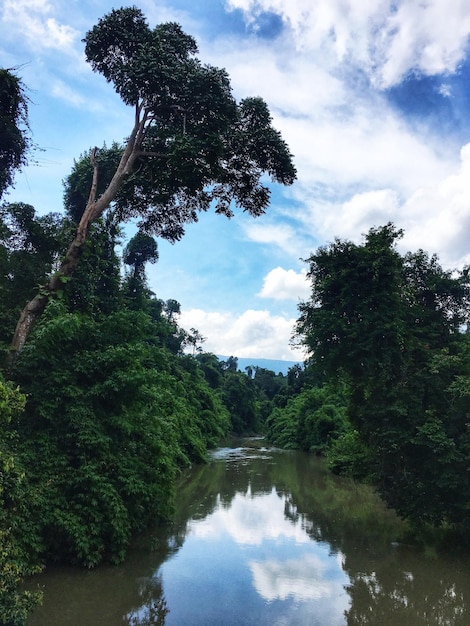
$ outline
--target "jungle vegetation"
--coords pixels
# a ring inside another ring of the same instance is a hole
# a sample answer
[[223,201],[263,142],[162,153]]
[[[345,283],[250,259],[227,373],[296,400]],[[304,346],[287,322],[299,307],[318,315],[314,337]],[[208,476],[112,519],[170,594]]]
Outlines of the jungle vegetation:
[[[257,217],[269,207],[269,191],[262,179],[265,173],[284,185],[293,182],[296,172],[287,146],[271,124],[269,109],[258,97],[235,102],[226,72],[199,62],[195,41],[176,24],[162,24],[151,30],[138,8],[113,10],[84,36],[86,59],[113,87],[132,113],[126,141],[87,150],[77,158],[64,184],[64,208],[39,216],[33,206],[18,202],[0,204],[0,345],[4,356],[0,382],[0,622],[14,626],[23,625],[38,596],[18,590],[22,577],[54,561],[90,566],[122,560],[132,536],[172,514],[176,479],[182,467],[206,460],[206,452],[229,433],[248,434],[263,432],[272,444],[325,456],[331,470],[375,485],[386,503],[417,528],[457,529],[468,532],[470,507],[470,344],[467,330],[470,288],[468,270],[444,271],[437,258],[422,250],[400,255],[396,245],[403,233],[391,223],[371,229],[360,244],[338,239],[318,249],[307,260],[312,296],[300,305],[294,340],[305,347],[309,359],[284,375],[257,367],[239,371],[236,356],[223,361],[202,349],[203,339],[196,329],[185,330],[178,325],[180,306],[176,300],[163,301],[147,285],[146,264],[158,262],[158,237],[177,242],[187,224],[211,208],[229,217],[237,207]],[[10,132],[11,150],[0,161],[0,195],[12,183],[15,170],[24,165],[28,150],[27,103],[20,79],[10,70],[2,70],[3,89],[0,132]],[[127,240],[123,225],[132,220],[138,232]]]
[[[160,299],[148,288],[144,266],[158,260],[157,236],[175,242],[184,235],[184,226],[209,209],[230,218],[238,208],[255,217],[265,213],[271,197],[264,176],[282,184],[292,184],[296,175],[291,153],[279,132],[274,129],[268,107],[260,97],[235,101],[227,72],[199,61],[196,41],[173,22],[150,28],[140,9],[129,7],[110,11],[84,36],[85,55],[92,68],[113,85],[118,96],[129,107],[130,121],[125,141],[88,149],[76,160],[64,184],[64,207],[46,215],[38,215],[34,207],[20,202],[0,205],[0,346],[3,357],[0,378],[0,623],[16,626],[23,624],[38,595],[19,591],[21,578],[51,562],[75,563],[89,567],[122,560],[132,535],[171,514],[177,473],[188,464],[205,461],[207,451],[229,432],[254,432],[267,411],[264,393],[252,378],[237,371],[235,358],[222,365],[213,355],[199,355],[200,334],[194,329],[188,332],[178,326],[179,302]],[[14,70],[0,70],[0,197],[13,182],[14,174],[26,164],[31,145],[24,85]],[[131,221],[138,233],[125,242],[123,225]],[[119,243],[125,244],[122,259],[116,252]]]
[[309,356],[300,390],[273,410],[267,421],[267,433],[272,442],[285,447],[300,448],[325,455],[332,471],[374,484],[387,504],[419,530],[427,527],[453,529],[466,533],[469,527],[470,487],[468,476],[470,457],[470,338],[468,333],[470,285],[468,268],[453,272],[442,269],[437,258],[422,250],[401,255],[395,245],[404,233],[389,223],[384,226],[370,229],[361,244],[338,239],[320,248],[307,260],[312,289],[310,299],[300,304],[295,340],[305,347]]

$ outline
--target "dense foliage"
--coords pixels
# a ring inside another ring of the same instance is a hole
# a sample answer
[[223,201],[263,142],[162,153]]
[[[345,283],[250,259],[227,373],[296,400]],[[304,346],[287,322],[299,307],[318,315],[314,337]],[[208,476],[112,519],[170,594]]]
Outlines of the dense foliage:
[[[124,247],[122,260],[129,269],[122,276],[122,262],[115,250],[122,237],[111,213],[92,227],[83,261],[72,281],[64,281],[62,289],[50,304],[8,376],[15,382],[0,383],[1,434],[0,447],[2,516],[0,526],[2,557],[0,564],[0,620],[8,624],[22,625],[38,596],[17,591],[22,576],[51,561],[70,562],[91,567],[103,561],[120,561],[133,534],[169,515],[173,507],[175,480],[183,466],[206,460],[206,451],[230,432],[250,433],[259,432],[278,392],[286,386],[286,378],[262,368],[252,368],[246,373],[238,371],[236,357],[222,362],[214,355],[202,352],[197,343],[204,340],[195,329],[187,331],[179,327],[180,304],[175,300],[160,301],[148,288],[144,265],[159,258],[155,240],[139,231]],[[1,306],[3,346],[5,350],[19,308],[53,268],[74,220],[54,215],[38,216],[28,204],[3,205],[0,215]],[[194,354],[184,353],[187,346]]]
[[1,623],[16,626],[23,624],[30,611],[40,600],[39,594],[30,592],[19,592],[18,585],[24,576],[40,570],[32,565],[29,553],[21,546],[21,526],[29,512],[25,510],[28,494],[24,473],[13,453],[17,444],[15,430],[11,428],[12,421],[16,421],[23,412],[26,399],[11,383],[5,381],[0,376],[0,619]]
[[43,288],[23,307],[12,339],[9,360],[13,362],[48,303],[62,288],[62,282],[70,277],[79,265],[88,245],[91,226],[113,211],[113,226],[134,219],[143,233],[176,242],[183,235],[185,224],[197,221],[199,213],[214,208],[215,212],[232,218],[235,206],[253,216],[263,215],[270,203],[270,191],[265,177],[287,186],[295,180],[296,172],[288,146],[273,125],[268,106],[260,97],[245,98],[238,104],[233,96],[229,78],[225,70],[202,63],[197,57],[197,43],[175,23],[161,24],[151,29],[139,7],[112,9],[84,36],[85,56],[92,68],[110,82],[124,103],[132,107],[129,132],[123,143],[114,142],[111,148],[94,146],[78,160],[67,180],[65,196],[66,209],[76,226],[60,261]]
[[[174,479],[179,466],[204,460],[207,446],[213,446],[228,429],[228,417],[217,397],[212,394],[198,369],[159,347],[155,326],[147,314],[122,311],[97,320],[80,314],[53,312],[41,325],[17,362],[15,377],[29,396],[26,416],[17,427],[22,443],[21,455],[29,470],[28,479],[34,494],[42,541],[41,556],[93,565],[104,559],[121,560],[132,533],[167,514],[172,501]],[[62,349],[51,354],[52,345],[60,345]]]
[[431,257],[422,250],[401,256],[394,245],[402,233],[389,224],[369,231],[362,245],[340,240],[319,249],[308,260],[312,291],[311,298],[300,305],[297,336],[310,353],[309,369],[315,382],[304,385],[299,395],[289,400],[285,407],[275,410],[269,419],[271,438],[283,445],[301,447],[326,453],[333,470],[375,483],[388,504],[417,526],[425,524],[468,527],[470,500],[468,469],[470,457],[470,354],[469,337],[465,330],[468,321],[470,285],[467,269],[459,273],[443,270],[435,256]]
[[347,430],[346,407],[344,395],[333,386],[307,386],[299,393],[291,396],[284,405],[275,407],[267,419],[267,435],[270,441],[277,446],[289,449],[299,449],[318,454],[323,454],[331,443]]
[[13,181],[14,173],[27,163],[28,151],[31,147],[31,140],[29,135],[28,116],[28,100],[21,79],[10,69],[0,68],[0,199]]

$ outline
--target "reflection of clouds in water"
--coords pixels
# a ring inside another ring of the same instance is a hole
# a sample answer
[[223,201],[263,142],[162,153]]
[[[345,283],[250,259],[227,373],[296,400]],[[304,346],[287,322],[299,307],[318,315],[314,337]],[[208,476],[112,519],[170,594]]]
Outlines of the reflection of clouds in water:
[[328,580],[326,563],[316,556],[311,554],[306,554],[300,558],[285,561],[271,560],[263,562],[250,562],[250,568],[253,575],[254,585],[258,593],[267,601],[284,600],[290,596],[297,601],[317,600],[333,596],[337,591],[338,581]]
[[285,518],[285,498],[278,495],[273,487],[272,493],[252,497],[250,488],[246,494],[236,494],[228,508],[223,508],[219,503],[213,514],[202,520],[191,521],[190,533],[199,538],[209,537],[216,538],[227,532],[237,544],[250,545],[260,545],[264,540],[290,539],[298,543],[305,544],[312,541],[303,528],[300,520],[295,523]]
[[292,623],[337,626],[344,625],[344,615],[350,604],[345,587],[349,581],[342,567],[343,557],[341,553],[332,554],[328,545],[316,542],[306,531],[314,524],[302,516],[287,517],[286,512],[292,508],[285,496],[278,494],[274,488],[268,493],[253,495],[249,486],[246,493],[237,493],[228,505],[220,500],[213,513],[203,520],[191,520],[189,531],[194,539],[206,542],[209,551],[211,542],[231,540],[243,549],[246,566],[251,573],[252,584],[258,595],[266,603],[278,601],[286,603],[295,613],[295,620],[283,622],[282,615],[278,615],[275,624]]
[[250,487],[245,494],[237,493],[228,507],[220,501],[213,513],[203,520],[191,521],[191,534],[198,539],[213,541],[227,535],[237,544],[249,550],[250,557],[247,563],[252,575],[253,585],[260,597],[267,602],[291,600],[296,603],[314,602],[320,612],[328,606],[328,624],[344,624],[344,612],[349,605],[344,586],[349,581],[342,568],[343,555],[339,553],[333,556],[326,545],[319,544],[308,535],[306,529],[311,525],[302,516],[291,518],[286,517],[287,502],[285,496],[279,496],[274,488],[270,493],[252,495]]

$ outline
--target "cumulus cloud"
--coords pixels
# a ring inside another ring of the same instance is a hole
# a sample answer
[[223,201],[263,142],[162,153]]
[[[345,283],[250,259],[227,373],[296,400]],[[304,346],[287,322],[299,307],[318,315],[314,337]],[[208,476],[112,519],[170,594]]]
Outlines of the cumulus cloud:
[[[296,40],[284,34],[274,45],[269,41],[254,39],[245,41],[242,48],[233,40],[222,39],[215,42],[211,52],[213,60],[228,68],[237,95],[260,94],[269,103],[275,123],[290,147],[298,172],[298,181],[286,195],[304,206],[321,205],[330,198],[351,198],[352,192],[391,189],[405,198],[440,177],[450,175],[456,165],[455,146],[448,138],[444,142],[438,130],[410,124],[388,101],[386,95],[370,88],[361,72],[340,68],[323,49],[315,52],[307,48],[296,48]],[[298,243],[298,234],[289,227],[269,226],[265,223],[251,226],[247,232],[252,241],[272,242],[287,251],[294,252]],[[277,9],[291,10],[281,0]],[[253,3],[247,2],[247,11]]]
[[297,234],[293,228],[289,226],[281,224],[274,224],[254,222],[248,222],[243,225],[246,236],[252,241],[269,245],[273,244],[290,253],[294,250],[297,244]]
[[355,104],[355,111],[345,111],[341,116],[335,111],[323,109],[322,117],[318,120],[313,116],[309,119],[288,118],[283,121],[283,131],[294,154],[300,180],[294,187],[295,198],[304,203],[307,199],[331,195],[337,196],[361,184],[365,189],[394,187],[402,194],[410,194],[419,186],[428,183],[444,173],[450,173],[456,162],[446,153],[445,146],[428,134],[419,134],[403,122],[383,99],[373,100],[362,106],[355,94],[351,93],[351,102]]
[[470,264],[470,255],[468,243],[468,233],[470,229],[470,142],[461,149],[461,162],[457,173],[437,180],[435,184],[417,190],[401,207],[400,218],[396,223],[405,229],[405,235],[402,246],[411,251],[422,248],[430,253],[436,253],[444,266],[450,268],[460,268],[464,265]]
[[396,84],[411,71],[418,70],[430,75],[454,70],[465,52],[470,32],[470,6],[458,0],[430,0],[425,3],[418,3],[413,0],[404,0],[394,4],[386,0],[317,0],[314,4],[309,0],[228,0],[228,6],[234,9],[241,9],[245,14],[248,24],[255,24],[259,16],[266,12],[273,12],[281,16],[286,26],[293,30],[297,47],[318,52],[325,52],[339,63],[346,62],[360,66],[377,86],[386,88]]
[[343,202],[319,202],[306,211],[297,213],[299,221],[299,231],[308,230],[315,231],[324,241],[332,241],[336,236],[357,241],[373,226],[380,226],[392,221],[405,231],[405,236],[399,245],[401,251],[415,251],[421,248],[432,254],[436,253],[444,267],[457,268],[470,263],[470,253],[468,249],[468,234],[470,227],[470,144],[466,144],[460,152],[461,160],[456,172],[447,176],[437,176],[433,182],[418,188],[408,198],[403,198],[393,188],[354,193]]
[[210,312],[199,309],[191,309],[182,312],[180,320],[181,326],[186,329],[195,328],[207,339],[203,346],[205,351],[217,354],[231,355],[241,358],[262,358],[301,361],[305,358],[303,353],[298,349],[289,346],[296,319],[273,314],[266,310],[248,310],[238,317],[229,312]]
[[312,206],[308,211],[298,214],[300,231],[305,228],[317,232],[319,237],[326,242],[330,242],[336,237],[357,241],[373,226],[379,226],[387,223],[395,217],[400,207],[401,201],[400,197],[395,190],[389,189],[355,193],[343,202],[320,202]]
[[286,270],[281,267],[277,267],[269,272],[264,278],[262,288],[258,295],[264,298],[272,298],[278,300],[291,300],[297,302],[308,297],[310,289],[309,283],[306,277],[306,272],[302,271],[298,273],[291,269]]
[[23,37],[33,49],[53,49],[71,53],[75,42],[79,37],[79,32],[69,24],[60,24],[53,15],[54,7],[48,0],[5,0],[3,7],[3,21],[12,27],[20,29]]

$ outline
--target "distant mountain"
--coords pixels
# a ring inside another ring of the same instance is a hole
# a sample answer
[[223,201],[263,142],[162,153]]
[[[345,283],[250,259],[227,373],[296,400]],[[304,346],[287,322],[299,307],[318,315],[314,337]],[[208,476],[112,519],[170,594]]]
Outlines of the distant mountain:
[[[293,361],[269,359],[238,358],[237,357],[238,365],[238,369],[245,372],[245,368],[249,366],[253,367],[261,367],[273,371],[277,374],[281,373],[285,375],[287,374],[289,369],[295,365],[303,365],[302,361]],[[218,355],[219,360],[225,361],[230,357]]]

